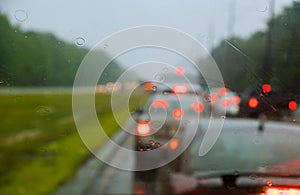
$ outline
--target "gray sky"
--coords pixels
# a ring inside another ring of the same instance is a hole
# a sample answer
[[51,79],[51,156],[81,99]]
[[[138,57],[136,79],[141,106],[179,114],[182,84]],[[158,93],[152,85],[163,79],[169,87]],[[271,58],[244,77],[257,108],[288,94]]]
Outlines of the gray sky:
[[[134,26],[145,25],[161,25],[176,28],[189,34],[198,40],[208,49],[229,35],[228,29],[229,21],[234,21],[232,32],[236,35],[244,37],[250,36],[254,32],[258,30],[264,30],[266,26],[266,22],[269,17],[269,6],[270,0],[184,0],[118,0],[70,0],[66,1],[58,0],[0,0],[0,10],[8,15],[10,20],[15,24],[19,25],[25,30],[36,30],[44,32],[51,32],[61,38],[76,43],[76,38],[81,37],[85,39],[84,46],[92,47],[106,37],[117,31]],[[292,0],[276,0],[275,9],[275,13],[279,13],[283,7],[292,3]],[[162,60],[161,58],[170,58],[169,54],[162,55],[156,59],[151,59],[151,57],[157,56],[157,52],[152,51],[148,51],[148,57],[152,60]],[[139,52],[132,54],[130,58],[134,56],[139,56]],[[130,61],[130,64],[139,62],[140,60]],[[230,9],[231,2],[235,2],[234,6]],[[172,62],[178,61],[178,55]],[[235,20],[229,19],[230,18],[235,18]]]
[[[0,5],[1,11],[6,13],[13,23],[18,23],[24,30],[33,29],[41,31],[50,31],[62,38],[74,42],[77,37],[83,37],[86,41],[85,45],[92,46],[105,37],[116,31],[134,26],[145,25],[163,25],[177,28],[190,34],[208,46],[209,39],[214,39],[215,43],[228,35],[228,21],[230,16],[229,12],[230,2],[235,1],[234,11],[235,15],[234,33],[240,36],[248,36],[255,31],[264,29],[266,21],[269,15],[269,0],[184,0],[118,0],[71,0],[67,1],[57,0],[1,0]],[[27,13],[28,17],[25,21],[21,22],[17,21],[14,16],[16,10],[23,10]],[[286,5],[291,4],[292,0],[276,0],[276,14]]]

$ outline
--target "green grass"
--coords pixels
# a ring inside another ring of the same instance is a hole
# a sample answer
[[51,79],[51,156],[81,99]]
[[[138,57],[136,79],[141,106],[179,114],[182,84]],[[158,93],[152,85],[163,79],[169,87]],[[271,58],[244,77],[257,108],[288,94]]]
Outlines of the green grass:
[[[91,155],[80,138],[77,132],[72,115],[72,98],[71,94],[50,94],[45,95],[0,95],[0,118],[0,194],[10,194],[14,195],[21,194],[46,194],[53,191],[62,183],[72,176],[80,164]],[[95,103],[100,122],[108,136],[112,135],[119,129],[119,125],[115,121],[110,106],[110,94],[102,94],[96,96]],[[131,111],[145,102],[146,98],[140,98],[140,94],[135,94],[130,101],[135,103],[129,106]],[[105,139],[101,139],[94,140],[93,147],[97,148],[103,144]],[[88,122],[85,127],[87,130],[94,129]],[[122,114],[122,122],[126,121],[128,115]],[[88,135],[93,138],[92,134]]]

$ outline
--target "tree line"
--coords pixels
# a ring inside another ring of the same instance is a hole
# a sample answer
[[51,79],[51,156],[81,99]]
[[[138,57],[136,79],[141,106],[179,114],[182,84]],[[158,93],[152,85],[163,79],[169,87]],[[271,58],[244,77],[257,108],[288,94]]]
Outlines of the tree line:
[[[0,46],[0,86],[72,86],[76,72],[80,64],[84,57],[88,52],[88,48],[82,47],[75,44],[69,43],[59,39],[50,33],[43,33],[31,31],[27,32],[23,31],[20,27],[12,25],[4,14],[0,14]],[[99,83],[103,84],[109,82],[114,82],[122,72],[122,68],[114,60],[105,71],[105,76],[100,79]],[[108,57],[106,54],[100,54],[104,57]]]
[[[271,84],[284,88],[295,93],[300,93],[300,86],[299,88],[300,79],[300,2],[293,2],[291,6],[286,7],[281,13],[268,21],[268,30],[256,32],[248,38],[231,37],[227,40],[222,41],[217,47],[213,49],[212,54],[222,73],[226,86],[240,92],[244,90],[252,84],[262,83],[266,80]],[[264,66],[266,55],[266,40],[272,23],[272,26],[269,50],[270,66],[267,70]]]

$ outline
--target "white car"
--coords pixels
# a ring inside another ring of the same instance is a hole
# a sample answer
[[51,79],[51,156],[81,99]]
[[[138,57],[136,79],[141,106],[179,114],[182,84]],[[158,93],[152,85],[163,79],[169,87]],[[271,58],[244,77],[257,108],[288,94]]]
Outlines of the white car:
[[240,98],[235,92],[231,91],[227,88],[215,88],[211,90],[209,96],[210,100],[211,110],[214,114],[215,113],[223,115],[235,116],[239,113],[240,105],[239,107],[240,102]]

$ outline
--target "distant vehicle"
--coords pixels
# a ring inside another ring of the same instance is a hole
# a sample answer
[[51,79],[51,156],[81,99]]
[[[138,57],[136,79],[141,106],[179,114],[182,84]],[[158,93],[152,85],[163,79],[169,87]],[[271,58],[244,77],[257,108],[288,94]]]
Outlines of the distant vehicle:
[[255,88],[251,87],[246,90],[242,95],[239,115],[245,117],[251,117],[255,118],[259,117],[259,115],[263,114],[269,116],[280,117],[284,115],[287,116],[297,109],[298,105],[298,101],[295,96],[290,93],[285,92],[278,87],[267,84],[262,85]]
[[170,93],[179,94],[202,94],[203,92],[203,88],[200,86],[196,84],[192,84],[178,83],[172,83],[168,86],[162,84],[157,87],[158,92],[159,92],[163,94],[172,94]]
[[216,113],[219,115],[235,116],[239,113],[240,105],[240,98],[235,92],[231,91],[227,88],[213,88],[215,89],[211,89],[210,94],[208,94],[210,100],[210,104],[212,113]]
[[192,93],[199,94],[203,92],[203,88],[199,85],[199,80],[198,75],[193,75],[186,73],[184,67],[175,67],[173,72],[167,73],[169,74],[164,74],[164,79],[160,78],[162,80],[152,81],[147,81],[143,82],[143,84],[145,91],[161,94],[165,94],[174,93],[181,94]]
[[[142,109],[137,117],[136,135],[136,145],[138,151],[151,150],[167,142],[175,135],[176,131],[181,130],[186,121],[190,121],[194,119],[199,119],[200,115],[206,113],[205,106],[208,107],[202,102],[202,98],[198,95],[194,94],[177,94],[171,93],[169,94],[157,94],[153,95],[143,109]],[[148,144],[152,141],[158,142],[158,145],[153,146],[154,148]]]

